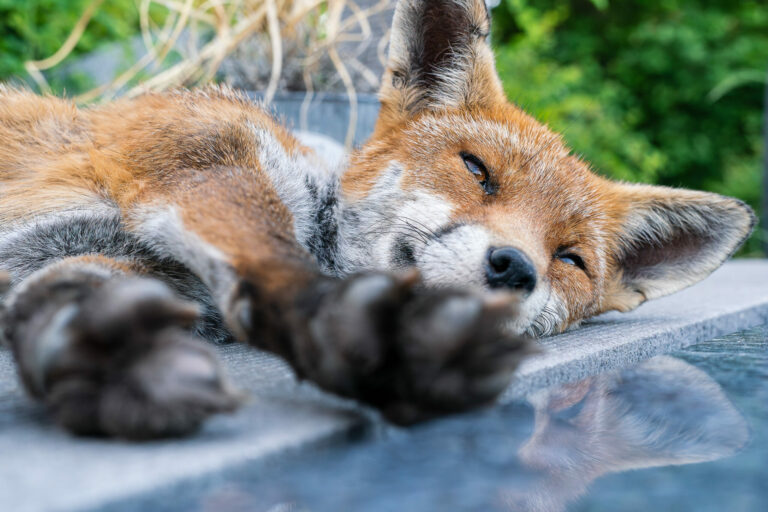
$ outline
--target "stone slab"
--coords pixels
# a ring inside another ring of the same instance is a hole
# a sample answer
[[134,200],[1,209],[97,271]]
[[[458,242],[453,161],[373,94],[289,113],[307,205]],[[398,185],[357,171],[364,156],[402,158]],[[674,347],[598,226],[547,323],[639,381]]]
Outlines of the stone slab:
[[[40,408],[26,399],[16,383],[9,352],[0,350],[0,509],[18,512],[84,509],[146,493],[184,479],[196,477],[344,434],[362,422],[364,411],[347,402],[329,397],[307,384],[296,384],[285,364],[273,357],[236,345],[218,348],[236,383],[252,392],[252,401],[236,414],[212,419],[198,435],[188,439],[138,444],[115,441],[73,438],[51,426]],[[768,260],[743,260],[729,263],[707,280],[680,293],[645,305],[630,314],[606,314],[571,332],[539,341],[545,352],[524,362],[504,399],[510,399],[540,387],[579,378],[633,362],[729,332],[768,322]]]
[[579,328],[563,334],[540,340],[540,346],[546,351],[542,355],[530,358],[520,366],[516,380],[503,398],[522,396],[535,389],[578,379],[614,368],[627,366],[650,357],[722,335],[768,322],[768,260],[744,260],[730,261],[711,276],[698,284],[676,294],[646,303],[633,312],[625,313],[611,312],[587,321]]

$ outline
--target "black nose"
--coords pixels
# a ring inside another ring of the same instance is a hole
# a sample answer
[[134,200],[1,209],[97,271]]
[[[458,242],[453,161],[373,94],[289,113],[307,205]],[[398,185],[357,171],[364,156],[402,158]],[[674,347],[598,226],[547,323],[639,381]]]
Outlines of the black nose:
[[487,280],[491,288],[508,288],[517,291],[532,292],[536,285],[537,278],[534,266],[528,257],[521,251],[512,247],[501,247],[488,250],[486,274]]

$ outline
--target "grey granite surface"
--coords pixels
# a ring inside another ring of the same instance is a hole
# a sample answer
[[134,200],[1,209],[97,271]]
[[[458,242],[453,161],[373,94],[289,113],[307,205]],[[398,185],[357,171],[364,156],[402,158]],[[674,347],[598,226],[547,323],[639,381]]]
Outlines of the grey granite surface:
[[[308,384],[297,385],[284,364],[274,358],[238,345],[218,348],[236,383],[252,392],[252,401],[237,414],[215,418],[197,435],[188,439],[135,445],[107,440],[75,439],[51,426],[38,406],[26,399],[17,384],[8,352],[0,350],[0,510],[26,511],[47,510],[79,510],[157,490],[186,479],[203,476],[345,433],[364,420],[354,405],[324,395]],[[512,400],[535,389],[577,379],[620,367],[722,334],[768,322],[768,260],[747,260],[730,262],[707,280],[678,294],[646,304],[631,314],[607,314],[591,321],[577,330],[540,341],[546,351],[524,363],[504,400]]]

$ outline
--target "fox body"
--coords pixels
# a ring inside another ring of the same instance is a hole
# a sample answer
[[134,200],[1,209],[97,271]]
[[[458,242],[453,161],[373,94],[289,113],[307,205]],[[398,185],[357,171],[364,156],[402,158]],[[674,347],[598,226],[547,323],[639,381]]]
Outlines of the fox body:
[[570,153],[560,137],[505,100],[487,41],[489,19],[483,0],[401,0],[396,8],[387,67],[380,92],[381,110],[373,135],[341,168],[329,168],[256,104],[225,87],[151,94],[80,110],[67,101],[11,89],[0,89],[0,267],[9,273],[11,287],[4,300],[4,330],[29,392],[47,403],[58,421],[75,432],[147,437],[187,432],[212,413],[236,407],[239,399],[226,382],[211,351],[196,338],[237,338],[281,355],[304,377],[331,391],[370,403],[394,421],[409,422],[489,402],[502,390],[527,346],[522,336],[557,333],[587,317],[609,310],[625,310],[698,281],[718,267],[750,233],[755,217],[742,202],[713,194],[607,181]]

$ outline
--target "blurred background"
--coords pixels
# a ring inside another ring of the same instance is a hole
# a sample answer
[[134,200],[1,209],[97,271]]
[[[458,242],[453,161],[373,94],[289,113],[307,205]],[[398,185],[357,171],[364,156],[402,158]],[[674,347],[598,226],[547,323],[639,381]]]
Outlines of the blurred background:
[[[590,161],[597,172],[618,179],[702,189],[739,197],[760,211],[768,210],[763,127],[766,119],[768,64],[768,1],[758,0],[490,0],[497,65],[509,98],[564,135],[574,151]],[[340,142],[360,143],[368,132],[376,110],[375,94],[384,59],[394,0],[40,0],[0,0],[0,81],[71,97],[84,104],[168,88],[220,81],[253,92],[285,114],[296,126],[316,131],[329,130]],[[740,254],[746,256],[766,256],[768,232],[762,223]],[[328,114],[311,115],[325,103],[332,103],[343,127],[328,129]]]

